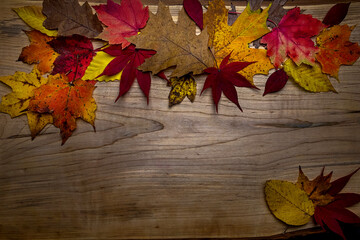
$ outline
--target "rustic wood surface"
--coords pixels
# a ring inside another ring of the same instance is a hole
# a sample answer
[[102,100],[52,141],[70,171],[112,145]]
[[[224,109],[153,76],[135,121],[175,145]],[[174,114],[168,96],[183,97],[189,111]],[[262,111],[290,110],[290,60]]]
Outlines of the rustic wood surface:
[[[341,82],[332,81],[339,94],[325,93],[314,94],[305,92],[290,81],[280,93],[262,97],[266,76],[257,76],[254,83],[263,90],[239,89],[239,100],[244,112],[240,111],[224,97],[220,100],[219,115],[215,113],[209,90],[191,104],[186,98],[182,104],[169,108],[167,98],[169,90],[164,81],[153,77],[149,106],[136,83],[128,94],[115,103],[119,82],[99,83],[94,93],[98,106],[96,114],[96,133],[90,125],[78,119],[78,128],[63,147],[58,129],[50,125],[32,142],[25,116],[12,119],[6,114],[0,113],[0,239],[85,239],[186,238],[242,238],[274,235],[283,233],[286,226],[271,215],[265,203],[263,189],[266,179],[296,180],[299,164],[310,178],[317,176],[322,167],[326,165],[326,172],[334,170],[334,179],[350,172],[360,166],[360,60],[352,66],[341,66],[340,76]],[[41,1],[23,0],[2,0],[0,4],[0,76],[11,75],[16,71],[30,72],[32,67],[16,61],[23,47],[28,45],[28,39],[21,29],[29,29],[10,8],[30,5],[41,5]],[[332,5],[324,1],[315,1],[322,5],[307,5],[302,8],[321,20]],[[360,3],[352,3],[344,23],[360,25]],[[351,179],[344,191],[360,193],[360,173]],[[360,26],[352,34],[351,41],[360,42]],[[0,84],[0,96],[10,93],[9,88]],[[299,228],[291,228],[286,231],[291,231],[313,227],[313,222]],[[198,77],[198,90],[202,88],[204,77]],[[360,214],[360,204],[351,208],[355,213]],[[179,6],[171,6],[172,14],[176,16]],[[289,5],[298,5],[309,1],[292,1]]]

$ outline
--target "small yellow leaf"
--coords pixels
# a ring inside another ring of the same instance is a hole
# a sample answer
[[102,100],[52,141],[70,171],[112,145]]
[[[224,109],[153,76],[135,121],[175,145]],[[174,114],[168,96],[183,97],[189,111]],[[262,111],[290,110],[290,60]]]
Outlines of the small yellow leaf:
[[57,31],[55,30],[50,30],[46,29],[43,25],[44,20],[45,21],[46,17],[42,12],[42,8],[37,6],[24,6],[26,7],[16,8],[13,9],[19,16],[24,22],[34,29],[35,29],[49,36],[57,36]]
[[312,202],[304,191],[299,188],[293,183],[285,181],[277,180],[268,180],[265,185],[265,195],[267,203],[273,215],[282,221],[289,225],[293,225],[297,226],[306,224],[311,218],[314,213],[314,206]]
[[41,114],[29,111],[27,111],[28,124],[31,132],[31,136],[33,140],[47,124],[53,123],[53,118],[51,114]]
[[287,76],[292,77],[297,84],[306,90],[312,92],[325,92],[332,91],[336,93],[336,91],[332,85],[327,75],[323,74],[320,66],[317,62],[314,66],[311,66],[306,64],[302,64],[298,66],[289,58],[284,64],[284,71],[289,75]]
[[169,105],[172,106],[181,103],[186,96],[187,96],[192,103],[195,99],[196,94],[197,90],[196,87],[196,83],[193,77],[189,75],[186,75],[180,78],[170,78],[170,83],[172,88],[169,95]]
[[108,81],[120,80],[122,72],[116,74],[111,76],[108,76],[104,75],[98,78],[97,77],[103,72],[106,67],[112,60],[116,58],[116,57],[110,55],[102,51],[98,51],[96,55],[91,62],[82,78],[83,80],[87,80]]

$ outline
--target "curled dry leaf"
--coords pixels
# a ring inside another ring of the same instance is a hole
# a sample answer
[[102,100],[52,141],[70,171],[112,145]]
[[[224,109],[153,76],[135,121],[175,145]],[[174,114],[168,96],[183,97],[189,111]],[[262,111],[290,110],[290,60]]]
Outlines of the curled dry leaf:
[[171,90],[168,97],[169,99],[169,105],[170,107],[177,104],[181,103],[186,96],[192,103],[195,99],[195,98],[197,90],[196,86],[197,86],[195,79],[190,75],[186,75],[180,78],[170,78],[169,83],[172,89]]
[[314,206],[312,202],[304,191],[300,189],[294,184],[290,182],[278,180],[268,180],[265,185],[265,193],[266,201],[272,214],[279,219],[289,225],[293,225],[297,226],[306,224],[311,218],[314,213]]

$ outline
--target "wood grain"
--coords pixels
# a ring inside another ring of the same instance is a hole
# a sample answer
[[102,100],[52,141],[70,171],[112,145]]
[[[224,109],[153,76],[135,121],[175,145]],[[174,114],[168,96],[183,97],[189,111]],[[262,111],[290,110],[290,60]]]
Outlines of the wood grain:
[[[273,179],[296,180],[299,164],[310,178],[316,177],[324,165],[327,171],[334,171],[334,179],[349,173],[360,165],[360,60],[352,66],[342,66],[339,76],[342,82],[332,81],[339,94],[323,93],[315,94],[304,92],[290,81],[280,93],[262,97],[262,90],[238,89],[239,100],[244,112],[240,112],[228,99],[222,98],[219,105],[219,114],[215,113],[209,90],[197,98],[193,104],[186,100],[180,105],[169,108],[167,97],[170,90],[160,78],[153,77],[149,106],[136,83],[129,93],[116,103],[114,101],[118,93],[118,82],[98,83],[94,94],[98,107],[96,114],[96,133],[90,125],[79,120],[77,129],[63,147],[58,130],[54,127],[48,127],[32,142],[25,116],[12,119],[6,114],[0,113],[0,239],[116,239],[183,238],[236,238],[257,237],[281,234],[286,226],[271,215],[264,200],[263,188],[266,180]],[[10,8],[28,5],[41,5],[40,1],[22,0],[3,0],[0,4],[0,76],[11,75],[16,71],[30,71],[32,67],[16,61],[23,47],[28,45],[28,39],[21,29],[29,29]],[[360,3],[352,3],[344,23],[360,25]],[[306,12],[322,19],[331,4],[303,6]],[[360,192],[360,173],[351,179],[344,192]],[[256,76],[255,85],[264,90],[266,76]],[[360,27],[356,27],[352,34],[351,41],[360,42]],[[0,84],[0,96],[10,93],[9,88]],[[202,88],[204,77],[197,77],[198,89]],[[314,223],[310,223],[300,228],[293,228],[288,231],[310,228]],[[360,203],[351,209],[360,215]],[[171,6],[172,12],[176,16],[179,6]]]

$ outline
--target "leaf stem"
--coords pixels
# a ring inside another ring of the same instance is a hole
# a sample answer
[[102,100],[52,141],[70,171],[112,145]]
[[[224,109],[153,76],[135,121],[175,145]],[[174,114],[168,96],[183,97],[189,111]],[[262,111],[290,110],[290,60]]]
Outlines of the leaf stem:
[[217,68],[218,70],[219,68],[219,67],[216,60],[215,56],[210,47],[208,47],[208,49],[210,52],[214,60],[215,64]]
[[77,53],[76,58],[76,63],[75,74],[73,80],[70,82],[73,82],[76,78],[78,70],[78,66],[79,56]]
[[266,20],[275,25],[275,27],[278,27],[277,23],[276,23],[273,21],[269,19]]

